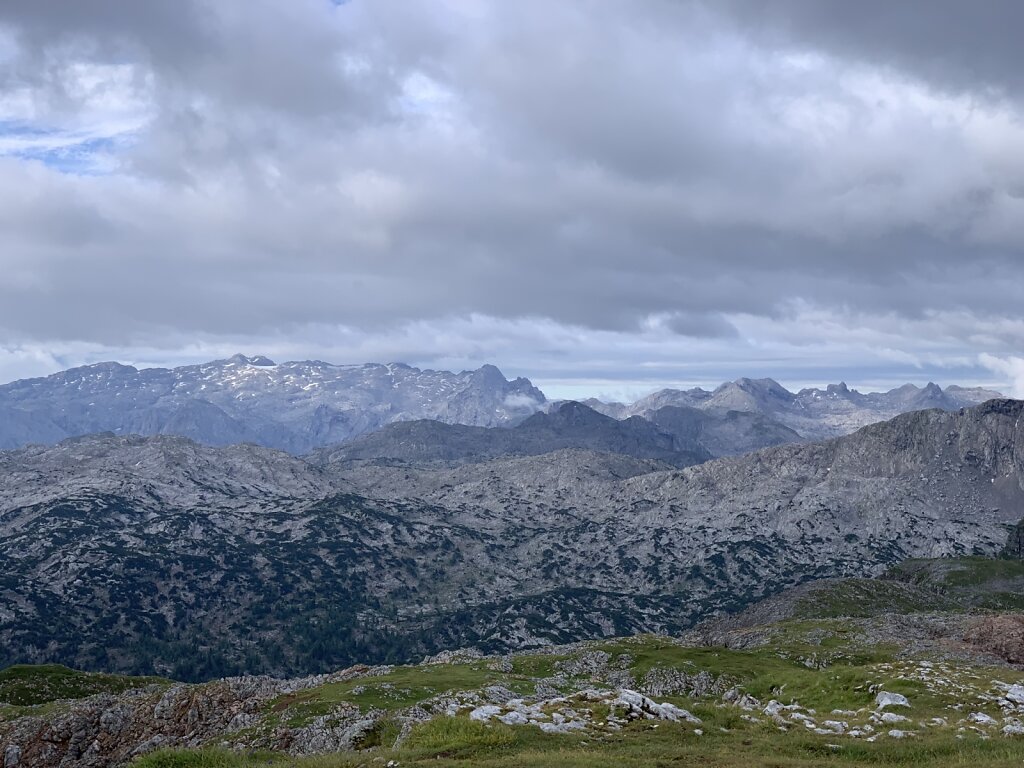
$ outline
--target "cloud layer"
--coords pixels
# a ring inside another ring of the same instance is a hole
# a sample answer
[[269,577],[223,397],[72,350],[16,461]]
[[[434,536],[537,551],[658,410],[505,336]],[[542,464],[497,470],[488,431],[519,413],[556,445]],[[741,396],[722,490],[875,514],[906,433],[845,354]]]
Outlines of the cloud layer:
[[912,377],[1009,383],[1024,340],[1024,88],[1024,57],[1012,34],[1024,19],[1017,3],[940,3],[944,8],[813,0],[474,3],[398,0],[105,3],[14,0],[0,8],[0,326],[0,377],[25,375],[104,356],[159,364],[235,349],[347,361],[397,359],[430,365],[493,362],[565,388],[705,382],[742,374],[777,376],[786,383],[845,377],[869,386]]

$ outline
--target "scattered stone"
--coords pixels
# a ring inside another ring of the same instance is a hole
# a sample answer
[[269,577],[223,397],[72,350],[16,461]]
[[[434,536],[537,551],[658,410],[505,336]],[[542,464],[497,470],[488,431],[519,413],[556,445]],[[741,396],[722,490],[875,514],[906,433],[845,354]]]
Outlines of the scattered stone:
[[526,715],[519,711],[512,711],[499,716],[497,719],[507,725],[526,725],[529,721]]
[[463,663],[480,660],[484,656],[479,650],[471,648],[466,649],[448,650],[442,651],[435,655],[426,657],[421,663],[424,665],[442,665]]
[[616,698],[609,703],[613,709],[620,708],[625,709],[628,717],[633,718],[660,719],[676,722],[681,720],[692,723],[698,723],[702,721],[689,712],[670,703],[664,703],[660,704],[638,692],[625,689],[620,689]]
[[545,722],[538,724],[541,730],[548,733],[566,733],[578,730],[586,729],[586,724],[581,721],[575,720],[569,720],[559,723],[551,723]]
[[1016,705],[1024,705],[1024,686],[1016,684],[1008,688],[1004,695],[1007,700]]
[[473,720],[485,722],[500,714],[502,710],[500,706],[492,705],[484,705],[471,711],[469,715],[470,719]]
[[910,702],[904,695],[883,690],[878,692],[876,699],[876,707],[881,710],[891,706],[911,707]]
[[884,712],[879,718],[882,723],[889,724],[896,724],[910,721],[909,718],[892,712]]

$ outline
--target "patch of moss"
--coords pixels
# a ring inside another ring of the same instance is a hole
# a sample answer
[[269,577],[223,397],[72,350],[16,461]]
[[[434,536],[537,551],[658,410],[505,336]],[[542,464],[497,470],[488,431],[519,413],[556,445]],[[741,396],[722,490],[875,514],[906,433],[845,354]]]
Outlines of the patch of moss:
[[139,758],[131,764],[136,768],[251,768],[257,765],[263,766],[284,765],[287,760],[282,756],[268,753],[254,754],[242,754],[220,749],[203,749],[201,750],[161,750]]
[[343,702],[357,705],[363,710],[378,709],[392,711],[408,707],[443,693],[472,690],[504,680],[501,674],[491,670],[484,662],[470,664],[405,666],[396,667],[386,675],[358,678],[347,682],[332,683],[280,697],[269,703],[270,713],[289,726],[301,726],[317,716],[326,715]]
[[0,703],[23,707],[39,705],[62,699],[77,699],[101,693],[119,693],[129,689],[140,688],[153,684],[170,685],[170,681],[153,677],[137,677],[80,672],[60,665],[15,665],[0,671]]
[[888,582],[872,579],[846,579],[814,590],[797,603],[795,616],[807,618],[851,617],[870,617],[885,613],[912,613],[956,610],[960,605],[954,600],[943,596],[933,591],[897,582]]

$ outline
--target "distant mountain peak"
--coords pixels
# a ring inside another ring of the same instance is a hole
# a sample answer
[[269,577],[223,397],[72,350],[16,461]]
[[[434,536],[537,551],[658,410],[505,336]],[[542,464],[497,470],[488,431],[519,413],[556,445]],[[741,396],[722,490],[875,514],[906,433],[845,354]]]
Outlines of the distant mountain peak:
[[610,421],[609,417],[605,416],[594,409],[577,401],[566,401],[558,406],[554,411],[547,415],[539,414],[537,415],[546,419],[557,419],[564,422],[583,423],[604,423]]
[[460,373],[419,369],[401,363],[340,365],[311,361],[276,363],[266,356],[237,354],[227,359],[170,369],[158,368],[137,369],[112,362],[73,369],[41,379],[0,385],[0,450],[35,443],[51,444],[69,436],[107,431],[123,434],[179,434],[210,446],[250,442],[297,454],[371,432],[391,422],[424,419],[477,426],[509,426],[542,408],[546,396],[526,379],[507,380],[493,364]]
[[276,366],[275,362],[266,356],[260,355],[249,357],[239,353],[234,355],[227,360],[229,362],[241,365],[247,365],[263,367],[271,367]]
[[803,439],[816,440],[847,434],[866,425],[891,418],[908,411],[936,408],[951,411],[1003,396],[997,392],[978,387],[970,388],[951,386],[944,390],[932,381],[922,388],[910,383],[886,392],[862,393],[842,382],[828,385],[825,389],[807,388],[793,394],[774,379],[742,377],[718,386],[711,392],[698,388],[688,390],[662,389],[631,404],[587,402],[600,412],[620,419],[635,415],[650,417],[664,406],[678,406],[722,413],[741,412],[761,415],[773,423],[776,437],[783,437],[786,432],[776,429],[781,426],[794,431]]

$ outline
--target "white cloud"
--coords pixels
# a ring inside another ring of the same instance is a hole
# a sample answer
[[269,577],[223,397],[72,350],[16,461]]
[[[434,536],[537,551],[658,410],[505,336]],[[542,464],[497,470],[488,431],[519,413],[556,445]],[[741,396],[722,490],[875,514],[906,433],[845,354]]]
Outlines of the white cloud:
[[984,353],[978,356],[980,364],[990,370],[1009,380],[1011,384],[1005,394],[1018,398],[1024,398],[1024,358],[1016,356],[999,357]]

